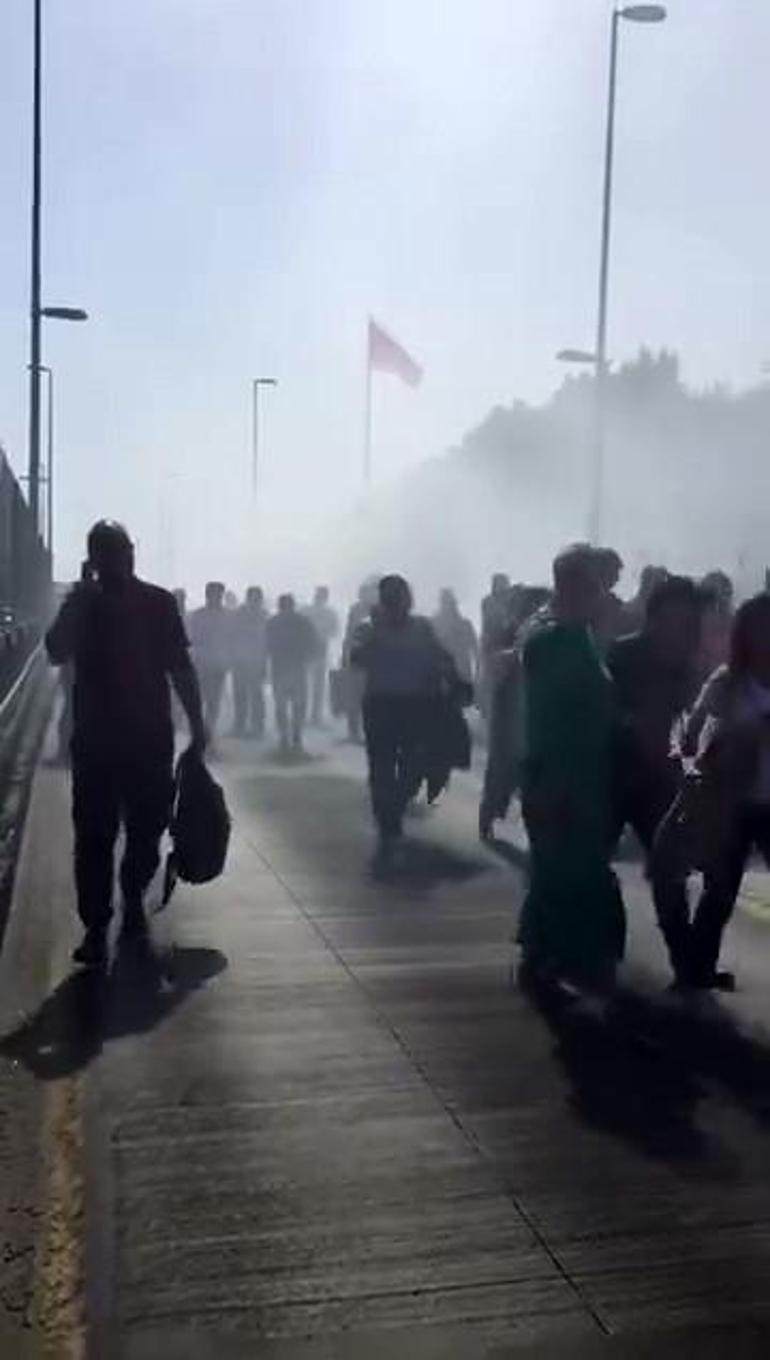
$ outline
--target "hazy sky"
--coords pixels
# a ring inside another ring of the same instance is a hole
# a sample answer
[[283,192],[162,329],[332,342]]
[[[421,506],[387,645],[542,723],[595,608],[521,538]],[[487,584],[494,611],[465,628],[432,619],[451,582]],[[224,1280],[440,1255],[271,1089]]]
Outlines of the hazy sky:
[[[87,307],[88,326],[48,323],[44,351],[59,381],[58,518],[61,572],[75,569],[87,522],[104,513],[123,517],[140,539],[144,572],[199,584],[206,575],[259,576],[274,542],[307,538],[331,512],[356,501],[360,480],[365,322],[371,311],[412,351],[427,373],[418,393],[381,378],[375,396],[375,453],[380,479],[457,441],[494,403],[546,395],[561,376],[552,356],[560,346],[593,344],[609,12],[603,0],[191,0],[46,0],[45,300]],[[770,351],[768,328],[770,209],[765,146],[770,117],[770,8],[765,0],[672,0],[665,26],[622,26],[610,352],[622,357],[644,342],[678,348],[688,380],[753,383]],[[0,154],[3,248],[0,264],[0,434],[18,471],[25,468],[31,16],[29,0],[5,0],[0,18],[4,62]],[[281,387],[267,396],[259,551],[249,499],[249,381],[256,372],[275,375]]]

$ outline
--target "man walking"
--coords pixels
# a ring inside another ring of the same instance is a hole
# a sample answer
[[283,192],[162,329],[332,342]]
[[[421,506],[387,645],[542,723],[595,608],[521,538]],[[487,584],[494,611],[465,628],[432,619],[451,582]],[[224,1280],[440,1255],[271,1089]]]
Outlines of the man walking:
[[290,594],[282,594],[278,601],[278,612],[267,623],[267,642],[281,755],[287,756],[292,752],[299,755],[302,751],[302,737],[307,715],[308,689],[308,672],[317,652],[317,640],[315,630],[309,620],[297,611],[294,597]]
[[206,724],[212,740],[216,737],[226,678],[231,665],[232,633],[232,612],[225,608],[225,586],[222,582],[210,581],[205,588],[205,605],[192,613],[190,617],[190,638],[196,665],[200,680]]
[[107,935],[113,908],[114,848],[121,824],[125,830],[125,849],[120,872],[124,934],[137,938],[147,933],[143,896],[159,864],[159,843],[168,822],[173,788],[173,740],[169,678],[188,717],[193,746],[203,752],[205,737],[198,684],[177,606],[170,593],[135,578],[133,545],[124,527],[109,521],[100,521],[90,531],[82,579],[67,597],[46,638],[47,653],[54,665],[72,664],[74,673],[72,757],[76,882],[79,912],[86,933],[73,958],[93,968],[105,963]]
[[232,621],[233,696],[235,713],[234,736],[259,739],[264,735],[265,717],[264,687],[267,662],[267,625],[269,616],[264,603],[264,594],[260,587],[252,586],[247,589],[245,603],[236,611]]
[[379,853],[384,867],[390,863],[401,839],[403,818],[409,801],[414,795],[424,769],[442,684],[455,684],[458,678],[452,659],[440,644],[428,619],[412,615],[412,594],[408,582],[399,575],[384,576],[379,585],[379,602],[371,621],[360,625],[351,647],[351,664],[362,672],[366,680],[363,713],[372,808],[380,839]]
[[315,726],[321,726],[324,719],[327,681],[329,669],[329,650],[331,642],[336,638],[339,632],[339,621],[336,612],[330,605],[330,595],[329,588],[325,586],[318,586],[315,592],[312,605],[306,610],[306,616],[312,624],[317,635],[318,647],[311,669],[311,723]]

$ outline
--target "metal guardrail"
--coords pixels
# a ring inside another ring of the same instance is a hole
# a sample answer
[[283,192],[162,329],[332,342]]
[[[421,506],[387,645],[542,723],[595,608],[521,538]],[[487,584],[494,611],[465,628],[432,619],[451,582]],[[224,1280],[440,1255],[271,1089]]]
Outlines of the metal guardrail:
[[16,676],[7,693],[0,700],[0,742],[1,744],[6,726],[12,724],[30,677],[36,669],[39,669],[43,659],[43,651],[42,644],[38,642],[21,665],[21,670]]
[[0,626],[0,705],[25,667],[31,654],[39,644],[41,631],[38,622],[23,621],[10,625]]
[[33,774],[48,721],[55,684],[53,673],[48,666],[42,644],[37,641],[0,703],[0,948],[3,938],[15,866]]

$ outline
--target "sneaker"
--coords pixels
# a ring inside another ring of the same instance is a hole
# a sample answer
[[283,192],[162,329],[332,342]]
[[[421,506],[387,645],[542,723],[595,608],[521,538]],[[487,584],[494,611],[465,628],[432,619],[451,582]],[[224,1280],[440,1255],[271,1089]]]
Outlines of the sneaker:
[[90,927],[85,933],[80,945],[73,952],[72,958],[74,962],[88,968],[96,969],[104,966],[108,956],[106,928],[98,927]]

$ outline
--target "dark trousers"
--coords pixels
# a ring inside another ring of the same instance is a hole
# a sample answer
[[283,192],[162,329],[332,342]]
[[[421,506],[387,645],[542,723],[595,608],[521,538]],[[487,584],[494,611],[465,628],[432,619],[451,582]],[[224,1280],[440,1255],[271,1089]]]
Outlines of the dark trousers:
[[676,794],[676,781],[672,770],[662,766],[660,772],[636,770],[631,766],[622,782],[616,808],[615,843],[626,826],[631,826],[648,858],[653,899],[659,926],[667,947],[673,970],[681,978],[689,971],[691,942],[687,885],[685,879],[667,873],[650,858],[656,833]]
[[408,696],[370,696],[363,701],[363,717],[369,772],[369,780],[373,814],[380,832],[386,836],[400,835],[404,812],[409,801],[417,792],[423,774],[431,720],[434,705],[431,699]]
[[705,874],[703,889],[690,930],[690,960],[695,979],[707,980],[717,968],[723,932],[732,915],[747,862],[755,847],[760,851],[766,863],[770,866],[770,805],[744,805],[738,809],[718,856]]
[[73,813],[75,836],[75,874],[79,914],[85,927],[107,927],[111,916],[114,882],[114,848],[121,824],[125,831],[125,847],[120,873],[121,888],[127,906],[138,906],[158,867],[160,840],[168,824],[173,791],[172,754],[164,752],[134,752],[83,756],[76,753],[73,758]]
[[215,737],[218,726],[227,672],[224,667],[211,665],[204,663],[198,663],[198,671],[206,726],[212,739]]
[[237,735],[248,735],[259,737],[263,736],[265,724],[264,675],[262,669],[251,664],[238,664],[234,667],[233,675],[234,729]]
[[273,677],[273,687],[277,729],[282,747],[288,746],[290,741],[293,746],[300,747],[307,715],[308,683],[307,673],[305,669]]

